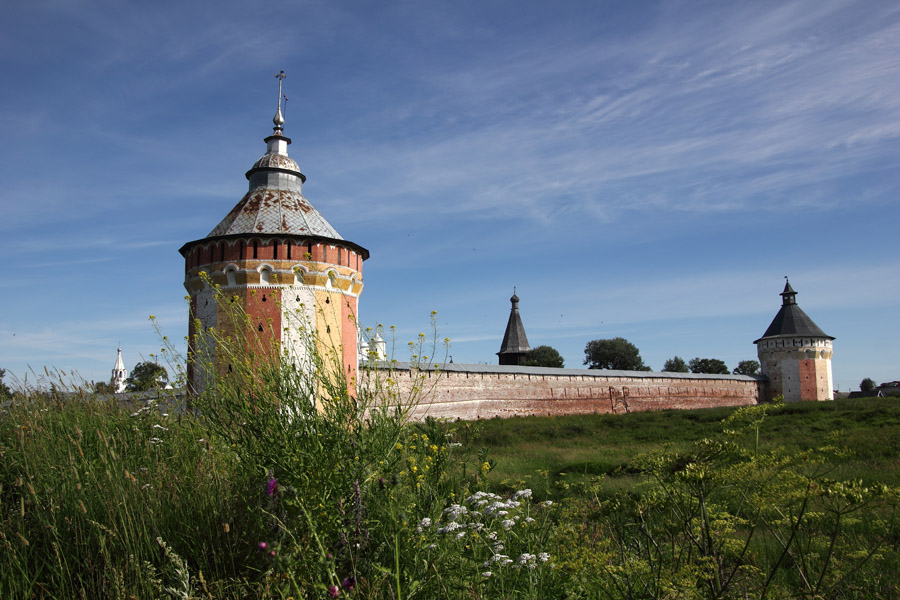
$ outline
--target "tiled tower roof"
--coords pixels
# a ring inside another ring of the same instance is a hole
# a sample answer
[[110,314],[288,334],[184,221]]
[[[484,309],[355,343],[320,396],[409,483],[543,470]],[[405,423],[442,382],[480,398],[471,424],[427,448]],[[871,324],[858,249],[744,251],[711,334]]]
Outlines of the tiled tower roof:
[[302,194],[302,185],[306,178],[300,171],[296,162],[287,155],[287,147],[291,140],[283,136],[280,128],[276,126],[274,134],[266,138],[267,151],[246,174],[249,184],[249,190],[220,223],[206,237],[267,234],[284,235],[313,236],[338,240],[343,239],[335,229],[309,202]]
[[779,311],[762,337],[754,343],[766,338],[781,336],[789,336],[827,338],[831,340],[835,339],[827,335],[796,303],[796,293],[787,280],[783,293],[779,294],[783,297],[783,304]]

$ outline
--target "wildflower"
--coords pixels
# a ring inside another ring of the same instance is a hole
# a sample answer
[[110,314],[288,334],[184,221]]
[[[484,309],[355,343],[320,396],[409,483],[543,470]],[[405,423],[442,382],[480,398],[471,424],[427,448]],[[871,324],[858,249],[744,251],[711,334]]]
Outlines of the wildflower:
[[529,524],[534,522],[535,520],[534,518],[530,517],[526,517],[526,518],[524,521],[524,522]]
[[268,547],[266,542],[262,541],[258,544],[259,549],[265,551]]
[[467,532],[463,531],[454,536],[457,541],[465,537],[466,533]]
[[512,500],[518,500],[521,498],[530,498],[532,495],[532,489],[525,489],[515,492],[512,497]]
[[502,521],[501,520],[501,524],[504,528],[505,529],[509,529],[515,525],[515,521],[514,521],[510,519],[506,519]]
[[148,440],[151,445],[161,444],[162,442],[162,440],[158,438],[154,437]]
[[549,554],[545,552],[540,552],[537,557],[540,562],[545,563],[549,560],[550,556]]
[[146,489],[152,487],[151,484],[147,483],[148,484],[144,484],[141,489]]
[[547,507],[548,508],[552,506],[553,505],[553,501],[551,500],[547,500],[541,503],[542,508],[543,507]]
[[353,577],[347,577],[343,579],[341,584],[343,589],[352,590],[355,586],[357,580]]
[[158,429],[163,431],[167,431],[169,430],[165,427],[159,424],[155,424],[153,427],[154,429]]
[[444,516],[448,516],[451,521],[455,521],[457,519],[461,516],[466,514],[469,511],[466,507],[458,504],[454,504],[447,508],[443,512]]
[[337,598],[340,594],[340,590],[334,585],[330,585],[327,589],[327,594],[332,598]]
[[453,520],[444,527],[439,528],[437,531],[438,534],[451,533],[461,528],[463,526]]
[[492,572],[488,571],[481,573],[482,577],[488,578],[492,576]]
[[268,481],[265,488],[266,494],[270,496],[274,496],[277,490],[278,483],[276,477],[275,479],[271,472],[270,472]]
[[420,522],[417,528],[417,532],[420,533],[425,529],[429,528],[432,523],[431,519],[425,516]]

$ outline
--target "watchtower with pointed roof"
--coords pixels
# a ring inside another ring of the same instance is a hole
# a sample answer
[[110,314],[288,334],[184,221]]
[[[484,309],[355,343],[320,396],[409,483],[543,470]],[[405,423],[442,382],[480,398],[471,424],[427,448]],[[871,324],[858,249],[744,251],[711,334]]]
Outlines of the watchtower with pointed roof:
[[831,363],[834,338],[824,333],[796,303],[796,293],[787,280],[782,294],[783,304],[763,336],[755,341],[762,372],[769,380],[767,399],[782,395],[785,401],[817,401],[833,399],[833,383]]
[[519,299],[515,292],[510,299],[511,305],[511,310],[508,322],[498,355],[500,365],[523,365],[526,353],[531,349],[530,348],[519,311],[518,307]]
[[[305,354],[310,335],[324,357],[336,350],[351,381],[356,374],[358,357],[356,316],[359,296],[363,288],[362,267],[369,254],[365,248],[344,239],[301,192],[306,177],[286,151],[291,140],[283,135],[284,121],[281,110],[281,86],[283,72],[279,76],[279,96],[273,134],[265,138],[266,152],[246,173],[250,189],[216,227],[204,238],[187,243],[179,250],[185,259],[185,285],[190,297],[189,339],[193,356],[198,351],[196,334],[206,332],[212,327],[223,328],[227,320],[215,298],[215,285],[227,296],[239,302],[259,335],[275,337],[282,348],[299,361]],[[192,360],[188,366],[188,379],[195,390],[205,387],[205,375]],[[204,356],[220,369],[227,369],[222,357]],[[289,316],[302,320],[305,333],[301,335]],[[215,352],[210,344],[203,344],[207,352]]]

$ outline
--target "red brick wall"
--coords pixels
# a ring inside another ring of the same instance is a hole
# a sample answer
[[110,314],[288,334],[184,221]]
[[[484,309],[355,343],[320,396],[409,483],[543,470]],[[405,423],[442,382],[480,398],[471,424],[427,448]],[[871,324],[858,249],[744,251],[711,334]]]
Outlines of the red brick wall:
[[800,385],[800,401],[810,400],[814,401],[817,400],[817,379],[815,359],[800,359],[798,362]]
[[420,420],[426,416],[468,419],[533,415],[549,415],[603,413],[621,413],[635,411],[719,407],[757,404],[761,396],[763,383],[753,379],[680,378],[639,376],[633,377],[571,374],[559,375],[459,371],[459,364],[453,372],[424,373],[420,382],[408,371],[396,371],[391,376],[399,385],[401,398],[408,399],[412,385],[419,384],[422,388],[422,400],[414,410],[413,417]]

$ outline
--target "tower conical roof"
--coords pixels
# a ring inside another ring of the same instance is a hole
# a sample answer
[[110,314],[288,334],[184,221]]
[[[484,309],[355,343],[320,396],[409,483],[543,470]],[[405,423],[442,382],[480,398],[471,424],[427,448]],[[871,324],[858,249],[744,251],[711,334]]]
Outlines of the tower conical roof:
[[274,134],[266,138],[267,151],[246,174],[249,184],[249,190],[220,223],[206,237],[262,234],[315,236],[339,240],[343,239],[335,229],[302,194],[302,184],[306,179],[296,162],[287,155],[287,147],[291,140],[281,134],[280,127],[276,126]]
[[519,297],[514,294],[510,299],[512,306],[507,326],[498,355],[509,354],[519,354],[529,352],[530,348],[518,308]]
[[833,336],[828,336],[796,303],[796,293],[787,280],[782,294],[783,304],[763,336],[754,343],[766,338],[781,336],[800,336],[826,338],[833,340]]

